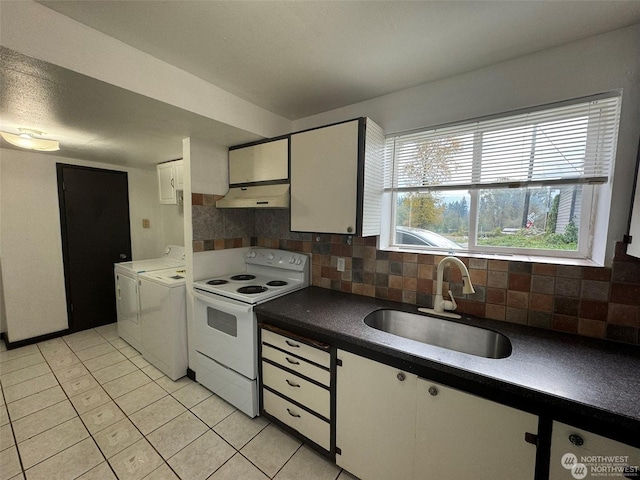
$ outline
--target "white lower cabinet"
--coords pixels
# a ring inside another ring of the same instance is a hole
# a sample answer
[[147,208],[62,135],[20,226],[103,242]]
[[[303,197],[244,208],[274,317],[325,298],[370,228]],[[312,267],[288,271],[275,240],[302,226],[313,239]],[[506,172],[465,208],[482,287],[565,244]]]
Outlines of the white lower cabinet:
[[336,399],[336,464],[363,480],[412,479],[420,480],[433,479],[443,480],[468,478],[487,479],[534,480],[535,470],[536,446],[525,441],[525,433],[537,434],[538,422],[537,416],[422,379],[413,374],[338,349],[338,360],[343,363],[337,367]]
[[[622,478],[638,478],[640,474],[640,449],[598,435],[591,432],[573,427],[569,425],[554,421],[552,429],[550,467],[549,479],[556,480],[583,478],[611,477]],[[633,477],[633,471],[637,473]]]
[[415,478],[493,480],[497,479],[522,480],[533,480],[535,474],[536,446],[525,441],[525,433],[538,434],[538,416],[423,379],[417,378],[416,417]]
[[336,446],[341,450],[336,455],[336,464],[363,480],[413,479],[413,467],[415,432],[415,407],[417,376],[397,369],[338,349],[337,358],[343,364],[337,367],[336,396]]

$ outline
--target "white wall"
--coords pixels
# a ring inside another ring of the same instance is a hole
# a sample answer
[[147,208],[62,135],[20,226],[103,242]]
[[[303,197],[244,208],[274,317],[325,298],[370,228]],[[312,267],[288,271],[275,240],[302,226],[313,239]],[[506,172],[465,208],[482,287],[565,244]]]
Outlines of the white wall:
[[614,179],[601,197],[602,202],[611,193],[611,217],[599,218],[595,228],[595,232],[609,232],[605,242],[606,252],[600,252],[605,264],[611,264],[614,244],[626,233],[640,129],[640,25],[633,26],[533,54],[479,70],[423,85],[295,121],[293,126],[295,131],[361,116],[370,117],[384,129],[387,134],[443,124],[620,89],[623,89],[622,112]]
[[184,205],[163,205],[159,205],[161,237],[163,245],[179,245],[184,246]]
[[132,251],[134,259],[157,257],[162,253],[162,240],[159,236],[160,231],[142,229],[142,218],[150,218],[152,226],[160,224],[155,170],[120,168],[92,162],[85,162],[51,155],[0,149],[0,250],[2,257],[3,298],[6,311],[6,327],[10,343],[66,329],[68,325],[64,281],[56,170],[56,162],[127,171],[129,184],[132,246]]

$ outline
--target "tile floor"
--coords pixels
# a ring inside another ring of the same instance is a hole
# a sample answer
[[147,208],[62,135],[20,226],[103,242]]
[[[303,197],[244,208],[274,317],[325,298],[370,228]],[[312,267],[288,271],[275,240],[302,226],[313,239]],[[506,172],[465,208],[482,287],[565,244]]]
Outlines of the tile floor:
[[116,323],[9,351],[0,341],[0,480],[27,479],[163,480],[168,479],[198,480],[202,479],[221,480],[354,480],[351,476],[261,417],[251,419],[203,387],[185,377],[174,382],[144,360],[138,352],[117,336]]

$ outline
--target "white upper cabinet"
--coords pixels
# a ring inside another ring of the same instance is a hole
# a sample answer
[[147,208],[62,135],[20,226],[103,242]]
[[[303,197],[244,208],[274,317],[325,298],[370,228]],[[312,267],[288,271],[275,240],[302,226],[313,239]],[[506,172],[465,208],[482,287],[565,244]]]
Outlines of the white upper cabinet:
[[174,176],[175,174],[175,188],[178,192],[184,190],[184,167],[183,169],[184,161],[182,160],[178,160],[173,162],[175,171]]
[[382,130],[369,119],[362,118],[298,133],[291,134],[291,231],[360,235],[378,235],[380,227],[379,217],[382,197],[382,168],[384,141]]
[[162,204],[176,204],[180,203],[181,197],[181,192],[184,188],[183,176],[183,160],[177,160],[158,164],[157,167],[157,171],[159,191],[159,202]]
[[229,181],[230,185],[270,181],[287,180],[289,176],[289,138],[284,138],[258,144],[232,149],[229,150]]

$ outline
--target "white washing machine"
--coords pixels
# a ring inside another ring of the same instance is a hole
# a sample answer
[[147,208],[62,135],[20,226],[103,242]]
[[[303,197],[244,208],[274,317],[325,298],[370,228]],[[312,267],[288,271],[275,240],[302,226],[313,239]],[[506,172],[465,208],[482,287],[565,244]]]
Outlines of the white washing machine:
[[185,276],[184,267],[148,272],[140,274],[140,321],[143,357],[170,378],[176,380],[186,375],[188,364]]
[[118,263],[114,264],[114,272],[116,288],[117,324],[119,336],[142,354],[142,345],[139,319],[140,315],[139,284],[139,274],[146,272],[170,268],[184,267],[185,247],[171,245],[166,248],[163,256],[159,258]]

